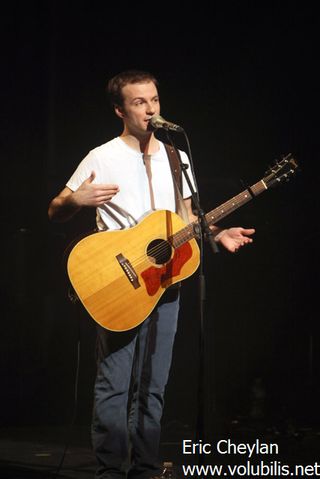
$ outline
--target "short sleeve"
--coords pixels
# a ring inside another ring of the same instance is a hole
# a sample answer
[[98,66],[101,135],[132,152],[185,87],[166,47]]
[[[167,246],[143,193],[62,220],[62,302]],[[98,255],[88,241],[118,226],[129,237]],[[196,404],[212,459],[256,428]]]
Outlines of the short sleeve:
[[76,191],[81,185],[85,180],[89,178],[92,172],[96,170],[96,156],[92,150],[79,164],[77,168],[72,175],[66,184],[66,186],[72,190],[72,191]]

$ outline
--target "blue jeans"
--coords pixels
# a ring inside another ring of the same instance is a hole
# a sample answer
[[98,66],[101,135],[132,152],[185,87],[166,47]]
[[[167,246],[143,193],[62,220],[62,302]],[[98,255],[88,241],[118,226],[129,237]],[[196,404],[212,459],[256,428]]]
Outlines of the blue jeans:
[[98,464],[96,479],[127,477],[131,479],[147,479],[161,472],[161,464],[158,458],[165,387],[168,379],[176,330],[179,307],[179,288],[172,288],[165,292],[152,314],[136,329],[121,333],[112,333],[98,326],[97,344],[98,366],[95,387],[94,408],[92,426],[92,441]]

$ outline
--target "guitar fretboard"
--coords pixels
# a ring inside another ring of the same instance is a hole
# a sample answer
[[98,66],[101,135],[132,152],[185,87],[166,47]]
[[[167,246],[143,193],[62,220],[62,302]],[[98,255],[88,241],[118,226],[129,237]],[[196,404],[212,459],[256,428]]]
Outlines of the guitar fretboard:
[[[209,225],[215,224],[246,203],[267,189],[267,187],[264,181],[260,179],[260,181],[240,193],[205,215],[207,221]],[[199,228],[198,222],[194,222],[189,224],[171,237],[171,243],[176,248],[182,245],[191,239],[197,236]]]

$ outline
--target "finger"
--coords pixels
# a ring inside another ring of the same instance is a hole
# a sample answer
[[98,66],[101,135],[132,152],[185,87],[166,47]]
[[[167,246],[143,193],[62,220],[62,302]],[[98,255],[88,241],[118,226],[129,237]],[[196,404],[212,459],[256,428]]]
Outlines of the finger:
[[109,201],[114,197],[116,193],[112,194],[112,193],[107,194],[103,193],[95,196],[95,201],[100,204],[102,204],[107,201]]
[[95,201],[100,202],[108,201],[113,198],[114,195],[110,194],[107,195],[105,194],[101,195],[97,195],[95,198]]
[[251,228],[249,229],[244,229],[242,230],[242,234],[247,235],[251,235],[255,233],[255,229]]
[[119,189],[118,185],[114,185],[96,184],[92,186],[94,186],[95,193],[98,195],[105,195],[110,193],[113,194],[117,193],[121,189]]
[[118,192],[119,190],[119,186],[114,184],[100,184],[98,185],[102,192],[103,191],[114,191]]
[[92,171],[90,176],[89,176],[85,182],[88,183],[92,183],[96,176],[95,172],[93,171]]
[[100,188],[95,191],[95,196],[97,197],[102,196],[100,197],[110,196],[112,197],[115,196],[118,192],[120,190],[116,189],[112,189],[108,188],[109,189],[102,189]]
[[239,247],[241,247],[245,245],[253,242],[254,241],[250,238],[244,238],[239,245]]
[[238,250],[241,246],[242,247],[253,242],[254,241],[250,238],[247,238],[245,239],[241,242],[237,248]]

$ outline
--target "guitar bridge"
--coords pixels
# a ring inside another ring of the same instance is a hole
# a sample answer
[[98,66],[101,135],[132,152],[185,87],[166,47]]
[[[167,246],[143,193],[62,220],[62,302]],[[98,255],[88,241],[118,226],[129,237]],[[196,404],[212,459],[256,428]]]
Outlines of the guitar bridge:
[[122,254],[117,254],[116,258],[131,284],[136,289],[140,287],[140,284],[138,280],[138,277],[134,269],[129,260],[125,258]]

